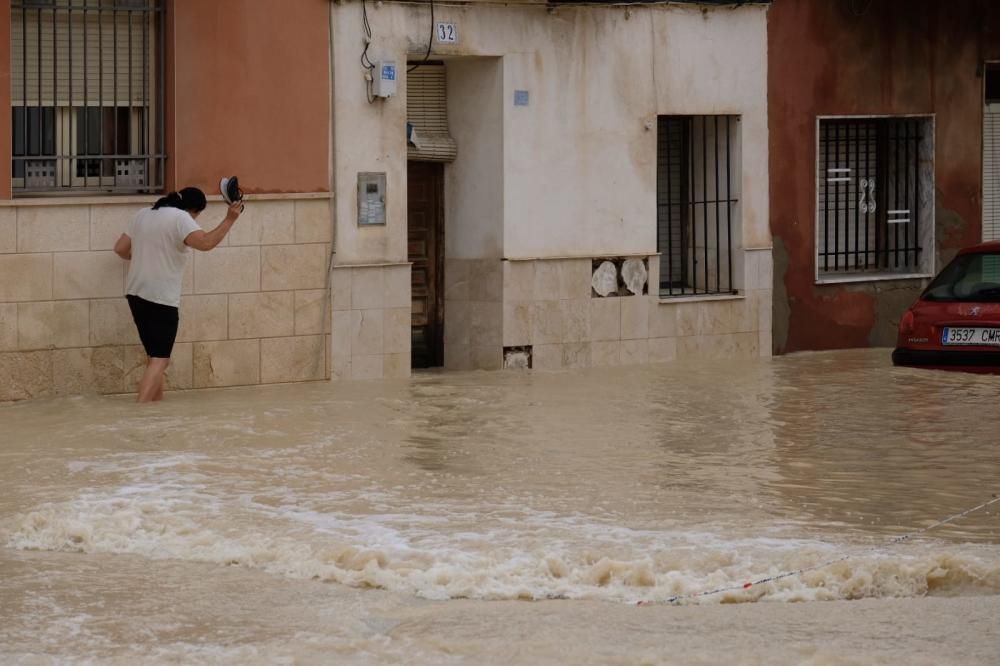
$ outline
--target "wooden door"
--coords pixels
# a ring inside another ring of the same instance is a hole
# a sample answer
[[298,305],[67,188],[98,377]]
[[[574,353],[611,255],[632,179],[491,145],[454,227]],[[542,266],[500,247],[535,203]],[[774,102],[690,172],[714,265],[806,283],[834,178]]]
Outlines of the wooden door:
[[443,365],[443,164],[411,161],[408,165],[408,193],[407,212],[409,260],[412,264],[411,283],[412,305],[412,367],[417,368],[434,367]]

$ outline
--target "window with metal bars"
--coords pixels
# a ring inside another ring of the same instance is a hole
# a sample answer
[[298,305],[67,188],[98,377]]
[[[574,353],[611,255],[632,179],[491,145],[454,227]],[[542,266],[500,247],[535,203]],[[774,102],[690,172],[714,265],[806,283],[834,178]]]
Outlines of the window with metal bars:
[[932,141],[932,122],[930,118],[905,117],[901,118],[820,118],[817,169],[817,274],[821,280],[869,274],[926,274],[932,271],[933,228],[931,198],[933,194]]
[[15,195],[92,192],[130,193],[162,190],[164,180],[163,75],[164,69],[162,0],[12,0],[10,25],[12,142],[12,188]]
[[739,117],[728,115],[704,115],[700,116],[659,116],[658,121],[657,154],[657,241],[660,260],[659,292],[661,296],[672,297],[737,293],[738,287],[734,266],[735,250],[739,245],[740,215],[739,207],[740,167]]

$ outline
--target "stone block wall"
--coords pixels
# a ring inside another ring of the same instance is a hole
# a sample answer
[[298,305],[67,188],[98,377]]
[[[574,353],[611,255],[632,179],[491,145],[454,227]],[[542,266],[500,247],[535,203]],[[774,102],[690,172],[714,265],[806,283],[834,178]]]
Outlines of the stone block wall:
[[[626,290],[604,297],[595,292],[592,283],[594,260],[588,258],[503,260],[503,349],[516,351],[531,347],[532,368],[549,369],[613,366],[665,362],[680,359],[751,358],[770,354],[771,316],[771,251],[746,251],[744,288],[738,296],[660,299],[654,283],[645,293],[634,294]],[[659,256],[642,257],[649,275],[657,276]]]
[[411,268],[409,262],[373,265],[348,265],[334,266],[332,273],[332,312],[331,375],[333,379],[366,379],[401,378],[410,376],[411,360]]
[[[133,391],[146,363],[124,295],[127,264],[114,254],[112,247],[134,213],[154,200],[148,197],[13,200],[0,205],[0,400],[85,392],[116,393]],[[168,375],[168,388],[180,389],[313,380],[329,377],[329,323],[324,327],[323,310],[331,235],[329,195],[260,195],[248,199],[246,211],[220,246],[208,253],[194,251],[183,283],[179,333]],[[223,203],[213,201],[198,219],[203,228],[213,228],[225,215]]]
[[446,369],[463,370],[475,369],[484,370],[496,370],[502,368],[502,355],[503,305],[501,263],[499,259],[457,259],[447,258],[445,262],[444,329],[444,364]]

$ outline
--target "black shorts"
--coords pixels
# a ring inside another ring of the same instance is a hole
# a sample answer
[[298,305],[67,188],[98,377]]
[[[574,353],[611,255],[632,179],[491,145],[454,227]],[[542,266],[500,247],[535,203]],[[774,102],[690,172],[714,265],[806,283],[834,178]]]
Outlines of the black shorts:
[[169,358],[176,338],[179,320],[178,308],[149,301],[134,295],[126,295],[127,300],[142,343],[148,356],[155,358]]

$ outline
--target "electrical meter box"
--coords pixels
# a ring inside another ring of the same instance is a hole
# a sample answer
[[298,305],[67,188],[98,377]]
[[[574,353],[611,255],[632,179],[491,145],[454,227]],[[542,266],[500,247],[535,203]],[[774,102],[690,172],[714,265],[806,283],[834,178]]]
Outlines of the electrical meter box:
[[386,225],[386,206],[385,202],[386,182],[386,173],[365,173],[358,173],[358,226]]
[[372,92],[375,97],[387,98],[395,95],[397,90],[397,70],[395,61],[379,61],[375,63],[375,68],[373,72]]

